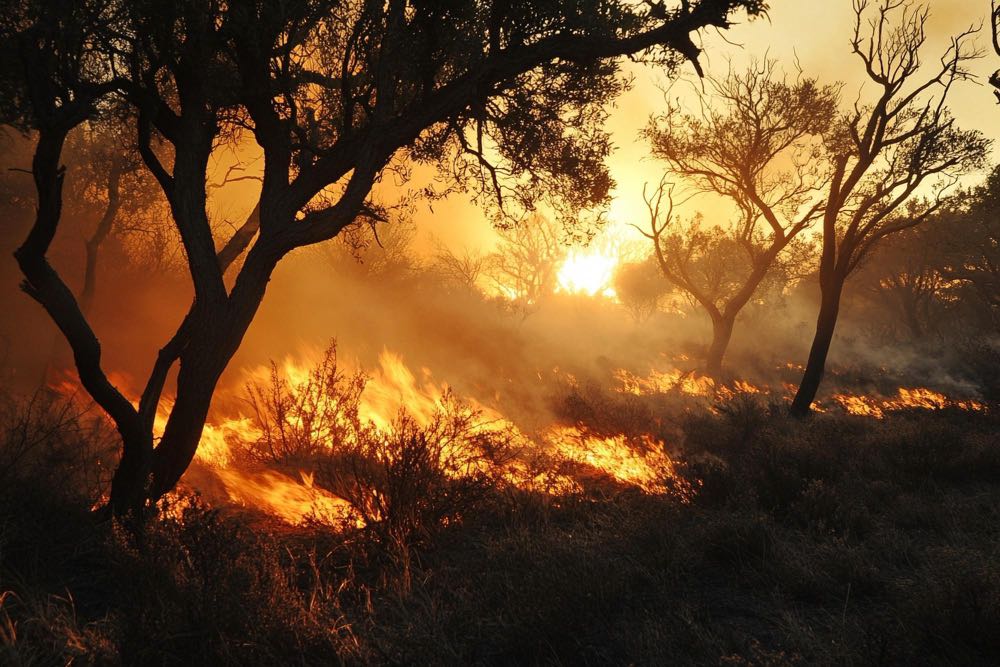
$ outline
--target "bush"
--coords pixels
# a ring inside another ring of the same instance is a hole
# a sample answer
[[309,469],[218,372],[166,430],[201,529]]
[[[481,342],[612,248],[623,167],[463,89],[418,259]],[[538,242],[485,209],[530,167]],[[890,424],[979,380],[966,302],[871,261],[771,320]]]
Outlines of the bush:
[[253,461],[279,464],[300,463],[326,451],[340,443],[357,440],[362,428],[359,415],[359,402],[367,380],[362,372],[347,374],[339,367],[336,344],[332,343],[326,350],[322,359],[300,382],[293,384],[280,374],[276,364],[272,362],[269,380],[265,383],[252,383],[247,386],[248,400],[253,410],[253,424],[261,434],[257,439],[243,444],[246,453]]
[[43,388],[22,399],[0,394],[0,488],[14,483],[16,479],[45,479],[58,474],[60,493],[72,493],[91,500],[98,498],[107,490],[119,447],[117,435],[92,405],[83,405],[74,397],[64,397],[49,389]]
[[445,393],[437,412],[425,426],[402,411],[387,431],[365,427],[357,439],[341,441],[320,462],[319,482],[349,502],[363,525],[383,544],[407,545],[427,538],[434,529],[456,521],[486,497],[504,486],[504,472],[516,453],[513,434],[483,424],[481,414],[457,401],[450,393]]

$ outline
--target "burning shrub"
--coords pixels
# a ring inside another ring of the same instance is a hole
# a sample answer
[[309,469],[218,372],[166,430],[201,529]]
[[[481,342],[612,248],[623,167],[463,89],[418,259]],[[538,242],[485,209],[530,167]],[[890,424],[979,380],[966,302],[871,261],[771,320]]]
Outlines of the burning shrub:
[[334,492],[349,501],[362,522],[374,532],[380,541],[409,541],[415,537],[425,536],[429,530],[455,520],[502,483],[502,475],[514,452],[512,434],[483,423],[479,412],[465,405],[446,392],[437,411],[427,424],[422,424],[402,410],[389,429],[365,428],[357,439],[344,440],[333,449],[321,469],[321,478]]
[[247,389],[249,402],[253,409],[253,422],[260,434],[257,439],[243,444],[247,455],[256,462],[285,463],[307,460],[339,443],[357,440],[360,431],[359,402],[367,380],[362,372],[348,374],[341,369],[338,363],[336,343],[332,343],[326,350],[320,363],[308,371],[304,378],[294,384],[280,374],[276,364],[272,362],[269,380],[265,383],[249,383]]

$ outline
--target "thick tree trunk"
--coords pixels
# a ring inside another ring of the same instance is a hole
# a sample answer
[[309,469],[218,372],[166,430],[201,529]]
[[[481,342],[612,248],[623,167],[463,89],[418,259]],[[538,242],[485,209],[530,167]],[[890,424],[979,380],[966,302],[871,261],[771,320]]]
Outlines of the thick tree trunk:
[[790,414],[801,417],[809,415],[824,374],[826,362],[838,319],[841,297],[845,279],[838,276],[833,276],[828,286],[824,288],[816,331],[804,373],[798,390],[790,408]]
[[712,320],[713,326],[713,338],[706,357],[706,371],[708,375],[717,380],[721,380],[723,373],[723,360],[732,336],[735,322],[735,315],[729,316],[723,315]]
[[109,505],[104,509],[119,517],[132,516],[137,523],[141,523],[145,507],[150,479],[153,448],[153,438],[151,429],[136,428],[134,433],[122,434],[123,444],[123,454],[112,480]]
[[160,443],[153,454],[152,471],[153,480],[149,495],[151,500],[156,500],[175,486],[194,458],[208,414],[215,387],[231,355],[226,355],[221,351],[209,350],[206,356],[215,358],[202,359],[193,364],[188,360],[182,358],[177,384],[177,396]]
[[207,419],[213,395],[220,377],[239,347],[263,299],[268,281],[280,254],[263,245],[252,248],[223,313],[195,314],[188,330],[185,325],[182,337],[176,398],[160,441],[155,450],[150,450],[150,461],[144,469],[139,461],[128,461],[123,457],[119,471],[122,478],[119,495],[112,489],[112,507],[126,506],[130,500],[123,494],[131,493],[137,488],[144,489],[143,500],[155,501],[174,488],[193,460]]

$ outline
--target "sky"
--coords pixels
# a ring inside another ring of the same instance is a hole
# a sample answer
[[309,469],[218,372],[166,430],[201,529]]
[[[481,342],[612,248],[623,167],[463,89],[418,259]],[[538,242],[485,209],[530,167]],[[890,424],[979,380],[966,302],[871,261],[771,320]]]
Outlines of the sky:
[[[744,17],[726,33],[710,32],[704,34],[701,62],[708,76],[725,74],[731,64],[737,70],[751,59],[773,58],[792,75],[797,61],[806,75],[825,83],[844,82],[843,98],[850,101],[859,93],[871,92],[871,84],[864,86],[864,65],[849,50],[854,18],[851,0],[771,0],[768,17],[747,22]],[[634,87],[615,102],[608,124],[616,148],[608,163],[617,185],[611,197],[609,234],[635,236],[628,223],[643,222],[644,206],[642,194],[643,183],[657,184],[662,173],[662,164],[651,158],[639,133],[651,117],[663,108],[665,88],[670,96],[690,99],[692,87],[700,84],[690,64],[683,69],[681,81],[670,81],[661,70],[633,64],[625,71],[634,78]],[[959,83],[953,91],[950,106],[961,127],[978,129],[993,137],[1000,126],[1000,112],[986,79],[1000,64],[1000,59],[991,49],[988,30],[989,0],[929,0],[930,16],[922,58],[927,67],[933,67],[950,42],[950,37],[972,26],[984,26],[976,40],[985,56],[971,65],[978,81]],[[430,248],[436,238],[454,250],[466,248],[489,249],[495,242],[496,234],[481,212],[461,196],[434,203],[433,210],[421,205],[416,214],[419,246]],[[693,199],[689,209],[726,216],[719,201]],[[1000,147],[994,146],[993,162],[1000,160]]]

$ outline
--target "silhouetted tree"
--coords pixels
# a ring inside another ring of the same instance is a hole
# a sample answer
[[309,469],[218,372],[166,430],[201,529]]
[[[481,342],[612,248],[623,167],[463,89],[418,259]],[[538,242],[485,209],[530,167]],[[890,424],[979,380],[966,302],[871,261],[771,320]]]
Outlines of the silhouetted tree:
[[[992,0],[991,5],[991,17],[992,39],[993,47],[996,55],[1000,56],[1000,2],[997,0]],[[997,89],[994,93],[1000,104],[1000,68],[991,75],[990,80],[991,85]]]
[[67,202],[64,216],[79,218],[80,226],[86,231],[84,275],[78,298],[82,312],[88,315],[97,287],[100,253],[109,238],[117,237],[127,244],[126,237],[142,235],[145,219],[155,210],[158,187],[145,170],[134,144],[134,133],[126,119],[117,117],[111,112],[106,117],[93,119],[80,125],[68,138],[65,150],[67,162],[66,196]]
[[902,231],[883,242],[872,253],[869,259],[861,264],[857,272],[855,294],[860,291],[865,300],[871,303],[875,320],[882,323],[892,338],[898,337],[898,325],[903,327],[904,336],[916,342],[934,332],[943,317],[950,286],[940,271],[944,248],[941,241],[943,221],[938,215],[932,221]]
[[693,114],[672,106],[645,130],[655,156],[666,161],[670,175],[684,179],[700,191],[720,194],[734,203],[738,216],[726,227],[705,228],[702,224],[678,225],[673,219],[673,196],[664,178],[652,196],[645,196],[650,215],[650,228],[640,230],[652,241],[665,278],[687,293],[706,311],[713,324],[713,338],[706,355],[706,369],[711,376],[721,376],[723,360],[739,313],[751,299],[785,248],[816,219],[821,208],[817,196],[829,174],[822,156],[822,140],[836,113],[838,88],[818,85],[814,79],[800,78],[791,83],[776,76],[774,61],[766,60],[742,73],[731,72],[723,79],[709,79],[710,94],[699,94]]
[[613,286],[618,300],[636,322],[641,323],[647,320],[658,311],[672,290],[672,286],[663,280],[661,271],[655,257],[650,256],[640,261],[622,262],[615,272]]
[[[557,210],[570,212],[604,204],[611,182],[602,162],[611,145],[602,127],[605,103],[623,88],[616,59],[631,54],[672,68],[699,55],[691,34],[708,27],[727,28],[731,14],[741,8],[755,15],[765,9],[759,0],[683,0],[676,8],[610,0],[444,3],[409,0],[327,2],[270,0],[226,3],[215,0],[84,0],[72,3],[6,0],[2,6],[2,110],[6,118],[37,137],[33,170],[39,200],[34,227],[16,254],[27,292],[45,308],[70,343],[83,386],[114,421],[123,440],[123,455],[113,480],[109,508],[119,514],[140,514],[146,503],[173,488],[195,454],[216,384],[255,316],[276,264],[292,250],[328,240],[378,209],[369,197],[374,185],[385,175],[404,176],[408,160],[432,164],[475,193],[490,194],[508,216],[546,196]],[[63,173],[60,156],[67,134],[112,98],[127,100],[137,116],[139,153],[166,197],[184,249],[195,297],[177,331],[158,353],[137,407],[112,383],[102,365],[100,344],[73,294],[45,258],[61,219]],[[215,148],[251,136],[264,155],[260,197],[247,223],[219,251],[206,209],[208,164]],[[177,364],[176,395],[161,438],[154,449],[152,428],[168,373]],[[223,279],[225,269],[246,252],[231,285]]]
[[344,230],[333,243],[325,244],[320,248],[328,261],[335,269],[360,278],[384,281],[401,281],[411,278],[421,267],[413,245],[417,229],[410,219],[400,218],[375,225],[367,223],[356,224]]
[[467,249],[457,252],[453,251],[441,242],[436,240],[432,259],[428,271],[445,286],[455,288],[471,293],[478,291],[481,278],[485,275],[489,262],[489,256],[479,252]]
[[550,218],[536,215],[533,219],[499,230],[500,239],[496,250],[486,257],[485,273],[498,291],[518,310],[525,314],[538,305],[540,298],[554,291],[559,264],[566,254],[566,249],[562,242],[560,226]]
[[942,216],[941,233],[937,234],[936,269],[945,280],[964,288],[957,297],[969,306],[974,302],[979,325],[995,331],[1000,330],[1000,166],[993,169],[985,182],[973,189],[968,198],[968,205]]
[[[947,188],[956,183],[957,175],[982,166],[990,143],[978,132],[958,129],[945,104],[953,83],[968,76],[964,66],[975,54],[968,46],[971,29],[954,38],[935,72],[919,80],[919,52],[925,41],[926,8],[891,0],[880,3],[869,21],[868,2],[854,0],[855,24],[851,47],[879,94],[870,104],[855,103],[853,111],[846,113],[836,134],[828,141],[835,168],[823,204],[822,249],[819,272],[821,302],[815,335],[801,383],[791,406],[792,415],[808,415],[821,382],[837,321],[845,281],[882,239],[922,223],[944,205]],[[894,215],[926,185],[934,186],[928,197],[914,204],[906,215]]]

